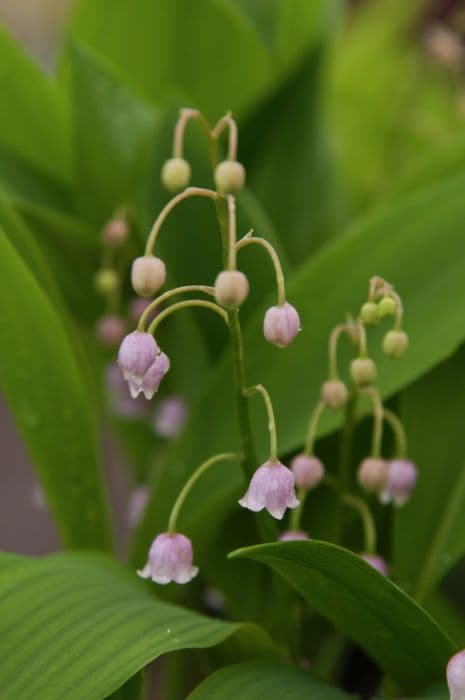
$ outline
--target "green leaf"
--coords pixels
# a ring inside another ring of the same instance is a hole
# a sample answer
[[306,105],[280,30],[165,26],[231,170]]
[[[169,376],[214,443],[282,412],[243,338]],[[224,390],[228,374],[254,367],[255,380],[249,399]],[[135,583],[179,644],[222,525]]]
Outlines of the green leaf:
[[261,663],[246,663],[226,667],[215,672],[204,681],[188,696],[188,700],[229,700],[234,697],[243,700],[292,700],[341,700],[348,697],[344,692],[328,686],[316,680],[307,672],[292,666],[280,666]]
[[108,548],[110,538],[100,470],[100,455],[97,442],[94,408],[85,389],[86,378],[82,375],[70,338],[58,313],[50,300],[2,231],[0,237],[0,258],[2,262],[2,273],[0,281],[0,295],[2,299],[2,313],[0,319],[0,334],[2,338],[0,373],[0,384],[36,469],[64,544],[69,547]]
[[149,161],[153,150],[157,124],[157,115],[154,109],[138,97],[134,96],[112,71],[86,47],[74,44],[70,55],[71,65],[71,80],[73,104],[73,117],[76,151],[76,196],[82,212],[90,221],[99,224],[111,216],[113,210],[119,206],[132,204],[147,178]]
[[23,51],[19,44],[9,36],[5,29],[0,25],[0,92],[3,104],[9,106],[0,113],[0,144],[16,152],[43,171],[60,180],[69,181],[71,166],[71,154],[68,119],[65,102],[57,87],[33,61]]
[[256,628],[209,619],[200,615],[156,600],[149,593],[149,587],[138,582],[135,572],[130,574],[112,561],[99,556],[68,554],[35,559],[2,554],[0,558],[0,598],[2,602],[2,614],[0,622],[0,636],[3,641],[0,683],[5,697],[39,700],[57,700],[78,695],[89,700],[100,700],[114,691],[152,660],[165,653],[187,648],[206,648],[219,644],[232,635],[253,633]]
[[306,58],[271,101],[266,103],[244,130],[245,149],[245,160],[248,167],[248,181],[259,200],[267,210],[281,236],[281,242],[295,264],[299,264],[302,260],[319,247],[336,231],[342,220],[344,212],[342,192],[337,176],[334,157],[330,147],[322,107],[322,71],[325,55],[323,48],[319,45]]
[[0,144],[0,184],[10,198],[18,202],[32,202],[40,205],[63,210],[70,210],[72,206],[71,195],[69,190],[64,184],[45,172],[16,152]]
[[238,112],[248,109],[272,80],[271,61],[253,29],[237,10],[221,0],[206,0],[201,3],[192,3],[187,0],[178,0],[168,5],[160,0],[138,0],[131,2],[124,0],[116,5],[109,0],[92,0],[80,3],[72,27],[73,36],[84,41],[112,62],[126,82],[141,94],[157,103],[174,94],[186,95],[192,104],[201,108],[210,119],[218,119],[228,108]]
[[454,651],[453,645],[430,616],[400,589],[356,555],[340,547],[318,541],[267,544],[236,550],[230,556],[251,558],[269,566],[278,573],[301,594],[313,609],[333,622],[338,629],[358,643],[380,666],[386,673],[408,692],[417,692],[443,679],[445,665]]
[[452,358],[406,391],[402,399],[402,416],[409,440],[409,455],[419,467],[418,485],[408,506],[399,510],[395,518],[394,557],[397,579],[419,600],[423,602],[441,578],[465,553],[465,543],[462,534],[465,527],[465,449],[463,443],[463,416],[465,412],[465,374],[464,365],[465,353],[461,350]]

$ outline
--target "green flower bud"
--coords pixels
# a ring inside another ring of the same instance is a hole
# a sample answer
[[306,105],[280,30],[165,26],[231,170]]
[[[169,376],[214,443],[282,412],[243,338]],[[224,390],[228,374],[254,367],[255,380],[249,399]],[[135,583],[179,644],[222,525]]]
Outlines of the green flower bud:
[[359,386],[363,386],[371,384],[376,379],[377,373],[376,365],[372,359],[368,358],[357,358],[351,361],[350,372],[351,376],[355,384]]
[[248,296],[249,288],[249,284],[247,278],[242,272],[235,270],[226,270],[219,273],[215,282],[215,299],[220,305],[229,308],[236,308],[242,304]]
[[389,357],[397,359],[401,357],[407,349],[409,344],[409,339],[407,333],[401,330],[390,330],[385,334],[383,341],[383,352]]
[[330,408],[336,410],[342,408],[346,403],[348,399],[348,390],[345,384],[340,380],[330,380],[323,383],[321,391],[322,401]]
[[361,308],[360,315],[363,322],[367,325],[375,325],[379,320],[379,314],[378,305],[374,302],[365,302]]
[[379,301],[378,306],[378,312],[380,317],[391,316],[395,314],[397,307],[395,300],[389,296],[385,296]]
[[102,269],[97,272],[94,279],[95,289],[104,296],[112,294],[118,289],[119,283],[119,277],[115,270],[107,268],[109,269]]
[[167,190],[172,192],[176,192],[185,188],[189,183],[191,176],[191,168],[189,163],[182,158],[173,158],[166,161],[163,166],[161,174],[161,179],[162,183]]
[[216,186],[219,192],[225,194],[235,193],[243,187],[245,182],[245,169],[243,165],[236,161],[230,161],[226,160],[219,163],[214,172],[214,178]]

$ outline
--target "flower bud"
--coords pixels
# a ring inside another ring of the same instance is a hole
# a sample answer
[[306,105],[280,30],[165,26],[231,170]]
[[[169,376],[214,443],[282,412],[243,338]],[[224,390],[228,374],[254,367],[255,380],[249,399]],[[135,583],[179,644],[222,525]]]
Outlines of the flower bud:
[[379,301],[378,306],[378,312],[380,317],[382,318],[387,316],[391,316],[395,314],[397,307],[395,300],[389,296],[385,296]]
[[95,286],[98,292],[105,296],[113,294],[118,288],[119,284],[119,277],[116,271],[109,268],[105,268],[98,271],[95,276],[94,280]]
[[166,270],[164,262],[158,258],[152,255],[139,257],[134,260],[132,265],[131,276],[132,285],[135,291],[141,296],[145,297],[154,295],[164,284],[166,279]]
[[377,373],[376,365],[372,359],[368,358],[356,358],[351,362],[350,369],[350,373],[353,380],[357,385],[362,386],[370,384],[376,379]]
[[193,559],[193,553],[191,540],[187,537],[179,533],[162,533],[155,538],[150,548],[148,561],[145,567],[136,573],[143,578],[150,579],[157,583],[166,584],[172,581],[181,584],[187,583],[195,577],[198,572],[198,568],[192,565]]
[[270,307],[265,314],[263,328],[266,340],[280,348],[288,346],[294,339],[300,330],[300,319],[297,310],[286,301],[283,305]]
[[309,456],[303,453],[293,458],[291,464],[291,468],[295,481],[296,485],[306,490],[314,488],[319,484],[323,477],[325,472],[324,466],[320,459],[314,456]]
[[409,500],[410,496],[416,485],[418,473],[417,467],[413,462],[403,459],[396,459],[388,462],[387,477],[382,491],[380,495],[381,502],[385,504],[392,502],[397,506],[402,506]]
[[226,270],[219,273],[215,282],[215,300],[221,305],[227,308],[236,308],[242,304],[248,296],[249,288],[249,284],[247,278],[242,272],[235,270]]
[[172,192],[176,192],[185,188],[189,183],[191,176],[191,168],[189,163],[183,158],[173,158],[166,161],[163,166],[161,174],[161,179],[162,183],[167,190]]
[[98,320],[96,327],[96,334],[97,338],[102,345],[109,347],[116,345],[121,341],[126,331],[126,323],[124,319],[115,315],[107,315]]
[[383,341],[383,352],[389,357],[396,359],[400,358],[404,354],[408,347],[409,343],[409,339],[407,333],[401,330],[390,330],[385,334]]
[[454,655],[449,661],[447,666],[446,673],[450,696],[450,700],[464,700],[465,696],[465,650],[462,650]]
[[310,539],[309,535],[305,531],[295,530],[289,530],[287,531],[283,531],[280,535],[278,539],[280,541],[289,541],[308,540]]
[[102,241],[104,245],[110,248],[116,248],[125,242],[129,234],[129,227],[127,221],[122,218],[115,218],[108,221],[105,225],[102,231]]
[[386,481],[388,469],[388,465],[386,461],[380,458],[369,457],[363,460],[359,466],[357,475],[358,481],[361,487],[368,492],[379,492],[384,488]]
[[373,302],[367,302],[362,305],[360,313],[361,319],[366,325],[376,325],[379,320],[379,312],[377,303]]
[[376,554],[371,554],[363,553],[359,556],[368,563],[382,575],[387,577],[389,572],[388,566],[385,560],[380,556]]
[[214,172],[214,178],[216,186],[219,192],[226,194],[235,193],[243,187],[245,182],[245,169],[243,165],[237,161],[227,160],[219,163]]
[[343,407],[346,403],[348,399],[348,390],[345,384],[340,380],[330,380],[323,383],[321,391],[322,399],[326,406],[335,410]]
[[267,461],[254,472],[248,488],[243,498],[239,501],[240,505],[254,512],[258,512],[265,508],[275,518],[281,520],[287,508],[296,508],[299,504],[295,492],[295,481],[291,470],[279,462]]

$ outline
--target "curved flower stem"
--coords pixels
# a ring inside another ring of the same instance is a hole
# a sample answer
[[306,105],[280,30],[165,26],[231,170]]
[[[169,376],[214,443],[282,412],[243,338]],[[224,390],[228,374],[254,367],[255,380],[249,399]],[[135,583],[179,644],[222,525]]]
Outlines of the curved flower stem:
[[167,203],[158,216],[153,225],[148,237],[145,249],[145,255],[152,255],[155,243],[159,232],[163,223],[172,210],[182,201],[191,197],[206,197],[215,201],[217,198],[217,193],[214,191],[209,189],[196,187],[189,187],[175,196]]
[[357,326],[359,351],[358,356],[361,358],[367,358],[367,345],[366,330],[364,325],[362,321],[358,320]]
[[158,326],[166,317],[179,310],[190,307],[198,307],[210,309],[222,317],[226,324],[228,325],[228,315],[220,306],[215,303],[198,299],[187,300],[176,303],[164,310],[153,320],[148,329],[149,333],[154,334]]
[[242,391],[247,398],[255,393],[259,393],[263,397],[268,418],[268,426],[270,437],[270,462],[278,462],[277,438],[277,434],[275,417],[271,399],[269,394],[263,385],[259,384],[247,388]]
[[361,518],[363,526],[365,547],[366,553],[371,554],[376,553],[376,529],[374,521],[370,511],[366,503],[360,498],[351,494],[343,494],[341,498],[342,502],[353,509],[357,510]]
[[305,454],[310,456],[313,454],[313,450],[316,433],[321,416],[325,408],[325,403],[321,400],[315,407],[312,414],[309,424],[304,450]]
[[183,293],[192,292],[203,292],[212,296],[214,296],[214,287],[203,285],[186,285],[172,289],[162,294],[153,300],[140,316],[137,329],[139,331],[144,331],[146,323],[151,314],[163,303],[173,296]]
[[176,532],[176,525],[179,513],[190,491],[199,478],[211,467],[221,461],[228,460],[233,460],[240,461],[242,457],[234,453],[223,453],[210,458],[201,464],[192,474],[179,493],[171,511],[168,524],[168,533],[172,534]]
[[209,141],[211,137],[211,131],[210,126],[201,112],[195,109],[187,108],[180,109],[180,114],[174,130],[173,149],[173,156],[176,158],[183,158],[183,152],[185,131],[187,124],[190,120],[195,120],[199,122],[203,129]]
[[405,458],[407,454],[407,439],[404,427],[401,421],[397,415],[389,409],[385,408],[383,410],[383,414],[385,421],[392,427],[396,442],[396,453],[398,457]]
[[228,195],[227,197],[228,213],[228,270],[235,270],[236,266],[236,231],[237,227],[236,222],[236,204],[234,196]]
[[299,502],[299,505],[291,511],[289,519],[289,530],[294,531],[298,531],[301,526],[301,520],[304,508],[306,498],[308,491],[300,487],[297,491],[296,495]]
[[[344,424],[340,439],[340,449],[338,469],[338,483],[343,491],[348,491],[351,485],[351,474],[350,470],[352,447],[358,395],[354,390],[351,390],[346,406]],[[335,542],[343,542],[344,524],[344,514],[343,509],[338,508],[335,517]]]
[[360,393],[366,394],[372,399],[373,407],[373,432],[371,456],[376,458],[380,456],[381,452],[383,425],[383,407],[379,391],[373,387],[367,387],[359,389]]
[[286,302],[285,283],[284,276],[281,263],[278,255],[274,247],[265,239],[261,237],[257,237],[250,235],[246,235],[245,237],[238,241],[235,247],[237,251],[248,245],[254,244],[262,246],[268,252],[273,264],[275,272],[278,297],[278,305],[282,305]]
[[336,325],[332,330],[329,337],[328,346],[329,372],[329,376],[330,380],[337,380],[339,376],[337,366],[337,350],[340,337],[343,333],[347,333],[352,338],[349,322]]
[[237,156],[238,134],[237,124],[229,112],[220,119],[211,131],[212,138],[218,139],[225,127],[229,129],[228,152],[228,160],[236,160]]

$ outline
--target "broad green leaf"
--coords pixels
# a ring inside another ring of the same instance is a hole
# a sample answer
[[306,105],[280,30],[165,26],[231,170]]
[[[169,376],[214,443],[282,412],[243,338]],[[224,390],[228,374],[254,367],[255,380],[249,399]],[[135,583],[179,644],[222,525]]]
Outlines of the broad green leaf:
[[69,181],[70,175],[71,154],[68,119],[64,100],[57,87],[33,61],[25,54],[20,46],[0,24],[0,91],[4,108],[0,114],[0,144],[7,147],[59,180]]
[[36,203],[40,205],[67,211],[72,207],[70,191],[65,185],[45,172],[16,152],[0,144],[0,185],[10,197],[19,202],[23,201]]
[[110,538],[100,468],[100,457],[97,440],[93,406],[86,392],[86,377],[82,375],[70,337],[55,307],[2,231],[0,237],[0,256],[2,272],[0,279],[0,295],[2,299],[2,313],[0,319],[0,333],[2,340],[0,371],[0,384],[36,469],[64,544],[69,547],[108,548]]
[[409,441],[409,454],[418,466],[419,476],[417,487],[408,506],[398,511],[395,518],[394,557],[397,579],[419,600],[424,601],[443,575],[465,554],[465,543],[462,535],[465,525],[465,447],[463,443],[463,416],[465,412],[465,353],[461,350],[451,359],[420,380],[405,392],[402,399],[402,414]]
[[423,605],[427,610],[459,648],[465,648],[465,619],[462,613],[439,591],[434,591],[428,598]]
[[0,188],[0,225],[12,245],[34,275],[44,291],[57,300],[59,297],[59,291],[54,278],[51,273],[39,244],[32,233],[7,197]]
[[330,146],[322,105],[322,71],[326,52],[318,45],[292,75],[281,90],[266,103],[244,130],[246,164],[248,168],[248,180],[252,189],[267,210],[281,236],[281,241],[294,264],[298,264],[328,239],[340,225],[344,212],[342,189],[338,180],[334,155]]
[[409,692],[417,692],[443,679],[445,665],[454,651],[454,646],[430,616],[400,589],[356,555],[340,547],[316,541],[275,543],[235,550],[230,556],[251,558],[269,566],[278,573],[301,594],[313,609],[333,622],[338,629],[358,643],[400,687]]
[[134,2],[124,0],[116,5],[109,0],[82,1],[78,7],[71,30],[74,37],[84,41],[112,62],[126,81],[141,94],[157,103],[175,94],[186,95],[191,103],[205,111],[208,118],[217,119],[228,109],[240,112],[250,108],[271,82],[273,76],[270,58],[252,28],[239,11],[222,0],[204,0],[199,3],[192,3],[187,0],[176,0],[168,4],[160,0],[138,0]]
[[[245,328],[245,350],[249,384],[262,382],[270,391],[276,413],[280,451],[285,454],[303,443],[311,410],[319,398],[320,386],[327,376],[327,340],[330,329],[344,318],[346,311],[356,312],[367,294],[367,281],[374,274],[381,274],[394,284],[405,302],[406,315],[405,322],[411,341],[409,350],[401,360],[395,361],[383,357],[379,349],[381,336],[375,331],[376,344],[369,335],[369,348],[378,365],[379,387],[384,397],[388,397],[414,381],[452,353],[465,337],[465,316],[463,302],[465,298],[465,250],[461,228],[465,215],[465,176],[461,175],[383,209],[360,221],[330,246],[325,248],[294,275],[288,285],[288,298],[300,311],[303,330],[292,346],[282,351],[267,345],[262,336],[262,317],[265,307],[252,317]],[[157,501],[156,494],[149,511],[160,515],[150,522],[154,532],[161,528],[178,490],[194,467],[210,455],[226,450],[237,449],[238,441],[232,390],[232,373],[229,358],[225,357],[214,373],[206,396],[193,415],[184,436],[171,455],[171,464],[176,465],[176,473],[167,468],[157,485],[164,497]],[[262,405],[257,401],[251,404],[260,457],[266,459],[268,438]],[[239,469],[217,465],[215,479],[230,489],[231,499],[244,482]],[[323,415],[320,436],[335,429],[342,419],[341,414]],[[148,545],[151,535],[148,520],[140,531],[140,541]],[[340,364],[341,371],[348,357],[343,352]],[[206,490],[203,497],[207,500],[210,492]]]
[[132,205],[140,187],[147,181],[149,159],[153,150],[157,124],[157,115],[153,108],[138,97],[134,96],[111,70],[87,48],[73,43],[70,57],[73,118],[76,152],[76,195],[79,206],[84,216],[94,223],[100,224],[112,215],[113,210],[122,205]]
[[[61,700],[76,697],[76,689],[85,700],[100,700],[114,691],[152,660],[165,653],[187,648],[206,648],[219,644],[232,635],[256,634],[256,628],[206,618],[200,615],[156,600],[149,593],[150,587],[138,582],[135,572],[129,573],[114,562],[101,556],[71,554],[35,559],[4,554],[0,558],[0,580],[2,659],[0,682],[5,697],[40,700]],[[262,634],[265,645],[257,654],[272,649],[271,642]]]
[[341,700],[348,697],[345,693],[335,688],[330,687],[316,680],[307,672],[292,666],[271,665],[262,663],[245,663],[226,667],[215,672],[204,681],[188,696],[188,700],[229,700],[234,697],[240,700],[289,700]]
[[[101,258],[101,247],[94,231],[79,220],[56,210],[29,202],[18,203],[18,208],[26,221],[35,239],[40,245],[43,254],[59,286],[64,299],[79,322],[94,322],[97,310],[101,304],[94,287],[94,277]],[[68,264],[73,259],[73,265]]]

